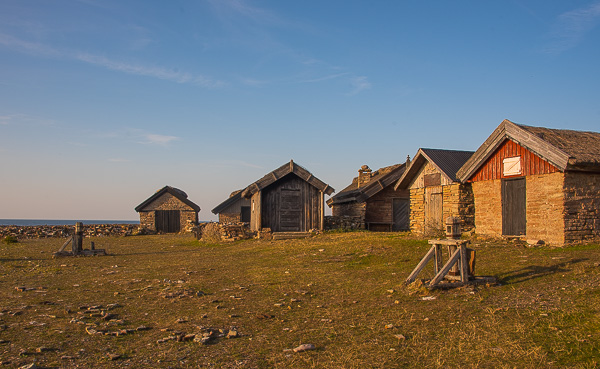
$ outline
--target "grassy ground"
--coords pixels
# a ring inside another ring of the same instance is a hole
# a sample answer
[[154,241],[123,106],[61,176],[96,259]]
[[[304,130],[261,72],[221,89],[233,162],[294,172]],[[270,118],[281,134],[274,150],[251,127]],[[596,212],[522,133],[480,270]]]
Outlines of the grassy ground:
[[[0,367],[15,368],[35,362],[38,367],[63,368],[199,368],[386,368],[397,367],[498,368],[594,368],[600,366],[600,246],[592,245],[552,249],[473,241],[477,254],[476,274],[497,276],[500,285],[429,291],[417,286],[405,287],[402,283],[428,249],[427,242],[401,233],[330,233],[304,240],[260,241],[256,240],[222,244],[205,244],[187,236],[147,236],[94,239],[97,248],[106,248],[111,256],[51,258],[65,240],[26,240],[0,248]],[[302,344],[314,344],[317,349],[298,353],[290,350]],[[213,332],[207,344],[195,342]],[[229,339],[223,336],[234,331],[240,336]]]

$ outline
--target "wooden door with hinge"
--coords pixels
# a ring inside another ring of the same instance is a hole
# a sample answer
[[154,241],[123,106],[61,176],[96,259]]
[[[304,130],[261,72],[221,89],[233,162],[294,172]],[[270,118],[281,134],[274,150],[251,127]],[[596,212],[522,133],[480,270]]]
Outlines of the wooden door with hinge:
[[526,182],[525,178],[518,178],[514,179],[502,179],[502,234],[508,236],[518,236],[526,234]]
[[279,231],[290,232],[297,232],[301,231],[303,214],[302,201],[302,193],[300,189],[291,189],[281,188],[280,191],[279,224]]
[[434,234],[438,233],[444,229],[443,218],[443,203],[442,186],[425,187],[425,201],[424,218],[425,224],[424,226],[425,234]]
[[393,200],[393,220],[392,231],[404,231],[409,229],[409,199],[395,198]]

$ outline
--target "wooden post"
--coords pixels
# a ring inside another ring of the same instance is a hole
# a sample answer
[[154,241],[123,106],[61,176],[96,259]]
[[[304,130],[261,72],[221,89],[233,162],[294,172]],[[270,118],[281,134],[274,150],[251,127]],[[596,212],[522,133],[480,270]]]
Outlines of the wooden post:
[[460,270],[461,282],[465,283],[468,282],[469,278],[469,272],[467,256],[466,247],[463,243],[459,246],[460,254]]
[[441,269],[443,265],[442,252],[442,245],[438,244],[435,244],[435,275],[437,275]]
[[75,227],[75,232],[72,239],[72,251],[73,255],[77,255],[82,251],[83,247],[82,248],[83,236],[83,226],[82,222],[76,222]]
[[324,229],[324,207],[325,206],[324,199],[324,192],[322,191],[320,191],[320,230],[323,231]]

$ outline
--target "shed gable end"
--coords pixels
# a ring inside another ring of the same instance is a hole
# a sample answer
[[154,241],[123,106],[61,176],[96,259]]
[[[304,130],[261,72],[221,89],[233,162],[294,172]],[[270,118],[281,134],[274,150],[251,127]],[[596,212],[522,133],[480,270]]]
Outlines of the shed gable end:
[[[467,181],[473,182],[525,176],[560,172],[560,170],[531,151],[510,139],[506,139]],[[515,158],[519,158],[518,163]]]

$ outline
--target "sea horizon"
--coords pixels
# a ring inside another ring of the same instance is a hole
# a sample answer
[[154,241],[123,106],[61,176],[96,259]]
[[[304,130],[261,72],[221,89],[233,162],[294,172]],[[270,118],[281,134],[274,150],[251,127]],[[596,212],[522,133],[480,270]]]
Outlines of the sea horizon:
[[62,219],[0,219],[0,226],[36,226],[47,225],[52,226],[73,225],[77,222],[81,222],[85,225],[96,224],[140,224],[139,220],[98,220],[82,219],[78,220]]

